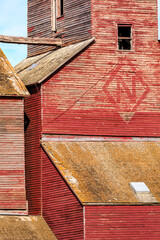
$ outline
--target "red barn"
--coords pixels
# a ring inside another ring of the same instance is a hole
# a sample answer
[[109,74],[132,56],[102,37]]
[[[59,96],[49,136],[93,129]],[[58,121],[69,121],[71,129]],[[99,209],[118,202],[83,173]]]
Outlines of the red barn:
[[[16,66],[16,70],[31,94],[25,101],[25,111],[30,122],[25,134],[26,144],[26,175],[27,199],[29,203],[29,212],[33,214],[43,214],[47,222],[59,239],[160,239],[159,174],[159,145],[160,129],[159,92],[160,88],[159,81],[159,58],[160,46],[158,40],[158,20],[157,1],[124,1],[83,1],[60,0],[52,1],[28,0],[28,36],[52,38],[57,37],[63,39],[63,47],[29,46],[28,51],[28,58]],[[44,151],[40,146],[40,139],[42,144]]]

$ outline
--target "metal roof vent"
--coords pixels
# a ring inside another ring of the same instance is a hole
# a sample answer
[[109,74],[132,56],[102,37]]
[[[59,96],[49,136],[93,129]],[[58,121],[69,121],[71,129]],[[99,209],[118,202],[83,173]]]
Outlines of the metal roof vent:
[[144,182],[130,182],[130,185],[133,190],[137,193],[150,193],[150,190],[149,189]]

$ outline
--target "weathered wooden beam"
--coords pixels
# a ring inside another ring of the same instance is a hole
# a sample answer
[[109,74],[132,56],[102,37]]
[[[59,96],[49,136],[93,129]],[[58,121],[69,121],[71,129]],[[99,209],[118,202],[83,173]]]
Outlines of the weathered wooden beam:
[[58,38],[45,38],[29,37],[22,37],[12,36],[0,35],[0,42],[7,43],[19,44],[23,44],[40,45],[51,45],[62,46],[62,39]]

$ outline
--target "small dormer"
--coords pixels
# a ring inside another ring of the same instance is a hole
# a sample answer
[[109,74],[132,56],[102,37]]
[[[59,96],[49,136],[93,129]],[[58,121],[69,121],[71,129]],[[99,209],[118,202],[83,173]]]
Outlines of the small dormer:
[[[73,43],[79,41],[87,39],[91,37],[91,0],[82,0],[77,3],[77,2],[69,0],[49,0],[45,1],[43,0],[28,0],[28,37],[45,37],[50,38],[55,37],[62,38],[65,44]],[[50,46],[37,46],[30,45],[28,48],[28,56],[36,55],[47,51],[52,50],[56,47]]]

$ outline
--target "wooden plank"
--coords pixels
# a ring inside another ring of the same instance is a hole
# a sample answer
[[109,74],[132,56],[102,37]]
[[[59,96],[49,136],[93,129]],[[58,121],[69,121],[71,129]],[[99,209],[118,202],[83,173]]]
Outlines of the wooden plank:
[[23,114],[24,116],[23,107],[23,99],[19,98],[7,98],[1,97],[0,100],[0,209],[7,210],[11,209],[14,210],[26,209],[26,202],[25,179],[25,175],[24,142],[24,121]]
[[[55,29],[52,25],[56,24],[56,33],[61,34],[61,37],[65,43],[72,43],[78,40],[84,41],[82,40],[91,38],[91,1],[87,0],[78,0],[80,1],[72,0],[64,1],[64,13],[62,18],[59,13],[61,12],[57,11],[57,15],[58,19],[55,18],[53,19],[53,2],[58,0],[46,1],[37,0],[35,1],[28,1],[28,37],[43,37],[52,38],[54,33]],[[53,46],[37,45],[28,45],[28,57],[32,56],[53,50]],[[57,21],[53,24],[53,20]]]
[[0,42],[7,43],[20,44],[24,44],[41,45],[54,45],[61,46],[62,44],[62,40],[59,38],[46,38],[30,37],[22,37],[12,36],[0,35]]

